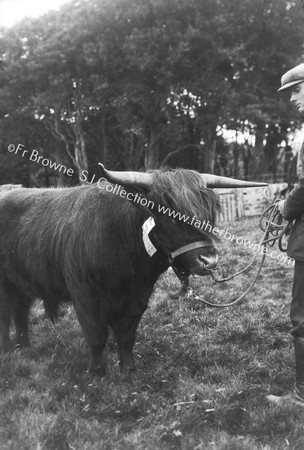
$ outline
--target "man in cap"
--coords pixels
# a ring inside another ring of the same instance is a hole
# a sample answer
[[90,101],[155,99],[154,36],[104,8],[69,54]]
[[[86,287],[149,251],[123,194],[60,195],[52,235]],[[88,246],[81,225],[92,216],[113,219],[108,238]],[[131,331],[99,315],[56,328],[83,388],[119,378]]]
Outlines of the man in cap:
[[[295,260],[293,285],[292,292],[292,299],[290,311],[290,316],[292,325],[291,334],[294,339],[294,343],[296,370],[296,384],[293,394],[280,397],[272,395],[267,397],[270,402],[281,403],[285,401],[293,402],[304,406],[304,163],[304,144],[302,146],[298,160],[297,170],[299,181],[288,195],[286,199],[281,201],[278,206],[281,213],[286,220],[295,221],[292,228],[288,243],[287,255]],[[290,100],[298,109],[300,113],[304,113],[304,63],[298,65],[284,74],[281,79],[281,86],[278,90],[279,92],[286,91],[290,92]]]

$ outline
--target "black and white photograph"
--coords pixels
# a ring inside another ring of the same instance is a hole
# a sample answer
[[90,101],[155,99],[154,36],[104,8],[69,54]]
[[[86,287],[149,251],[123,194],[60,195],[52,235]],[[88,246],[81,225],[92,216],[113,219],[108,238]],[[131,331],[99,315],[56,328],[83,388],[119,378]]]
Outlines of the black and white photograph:
[[304,0],[0,0],[0,450],[304,450]]

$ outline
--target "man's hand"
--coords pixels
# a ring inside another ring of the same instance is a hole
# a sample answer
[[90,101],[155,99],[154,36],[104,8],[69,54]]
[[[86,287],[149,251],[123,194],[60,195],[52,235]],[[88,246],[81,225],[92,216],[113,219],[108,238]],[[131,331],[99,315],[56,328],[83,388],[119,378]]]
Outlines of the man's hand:
[[281,201],[277,202],[277,206],[279,210],[279,211],[284,217],[284,213],[283,215],[284,208],[285,200],[279,200]]

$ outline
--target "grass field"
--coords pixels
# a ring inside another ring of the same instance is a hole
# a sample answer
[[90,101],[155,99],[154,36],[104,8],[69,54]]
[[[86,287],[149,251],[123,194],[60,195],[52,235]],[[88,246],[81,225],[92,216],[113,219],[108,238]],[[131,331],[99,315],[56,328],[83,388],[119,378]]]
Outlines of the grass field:
[[[119,373],[116,345],[110,336],[108,347],[108,373],[105,379],[92,378],[87,372],[88,352],[72,307],[66,305],[62,310],[62,318],[55,326],[47,319],[40,304],[34,306],[31,318],[31,348],[0,357],[0,449],[23,450],[27,449],[78,450],[92,449],[119,450],[134,449],[231,450],[262,449],[267,450],[304,449],[304,409],[299,406],[282,407],[269,405],[265,397],[269,393],[285,393],[294,386],[294,365],[292,343],[289,334],[289,308],[292,279],[292,267],[268,257],[260,279],[252,291],[241,304],[230,309],[207,308],[198,302],[187,298],[179,298],[180,285],[174,275],[168,271],[158,282],[148,308],[140,324],[134,353],[137,366],[137,375],[131,380],[121,380]],[[221,269],[225,275],[241,268],[252,256],[250,250],[224,240],[221,245]],[[205,298],[226,301],[244,291],[248,278],[244,277],[214,288],[209,277],[200,280],[202,285],[199,290],[205,293]],[[261,237],[257,219],[251,219],[228,226],[237,235],[258,242]],[[254,270],[250,270],[249,277],[253,276]]]

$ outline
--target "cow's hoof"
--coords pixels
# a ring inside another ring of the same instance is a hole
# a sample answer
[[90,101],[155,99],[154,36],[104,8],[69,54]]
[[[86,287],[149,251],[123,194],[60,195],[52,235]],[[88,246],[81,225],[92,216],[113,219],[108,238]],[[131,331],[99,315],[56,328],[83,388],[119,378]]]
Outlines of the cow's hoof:
[[89,368],[88,373],[93,376],[96,377],[104,377],[106,376],[106,372],[105,368],[101,367],[96,367],[92,368]]
[[121,380],[123,381],[130,382],[136,379],[136,373],[135,368],[128,368],[126,369],[121,371]]
[[30,342],[28,339],[26,340],[17,341],[15,345],[15,349],[18,350],[30,347]]
[[269,402],[275,405],[280,406],[284,406],[282,407],[293,405],[298,405],[304,407],[304,399],[302,399],[294,393],[286,395],[281,396],[271,395],[269,395],[266,397]]

